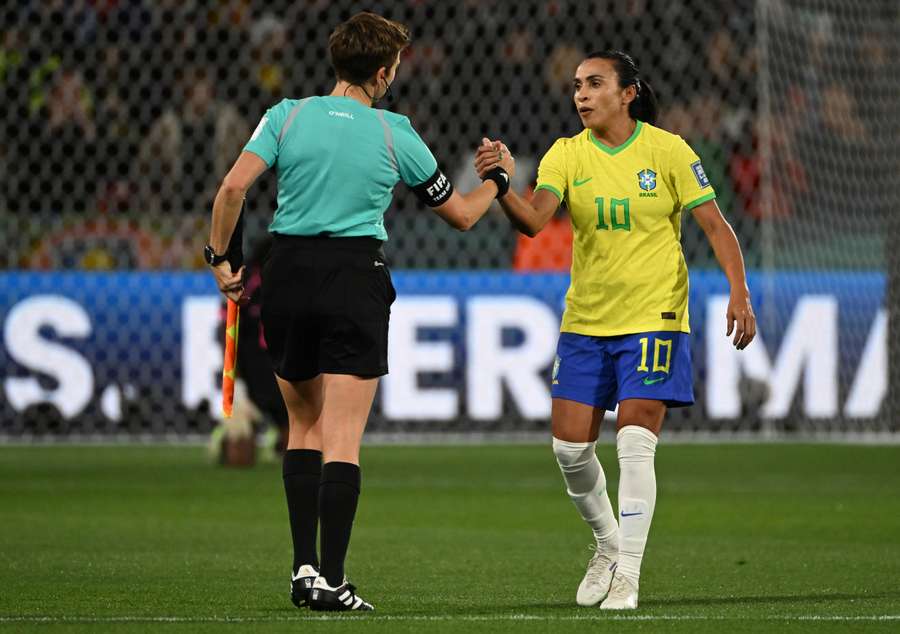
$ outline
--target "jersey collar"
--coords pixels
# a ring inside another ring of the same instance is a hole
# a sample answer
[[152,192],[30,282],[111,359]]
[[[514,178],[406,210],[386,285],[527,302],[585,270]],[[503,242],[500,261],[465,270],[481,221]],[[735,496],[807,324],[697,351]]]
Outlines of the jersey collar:
[[642,130],[643,122],[637,119],[635,128],[631,136],[623,143],[617,147],[611,148],[600,141],[595,137],[592,130],[588,129],[589,137],[592,143],[606,154],[611,155],[617,154],[625,149],[633,143]]

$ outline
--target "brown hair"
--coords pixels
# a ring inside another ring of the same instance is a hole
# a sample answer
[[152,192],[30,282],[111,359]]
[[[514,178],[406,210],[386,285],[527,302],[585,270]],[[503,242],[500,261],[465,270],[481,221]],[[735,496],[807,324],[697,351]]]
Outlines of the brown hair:
[[398,53],[410,45],[409,29],[404,25],[370,12],[360,12],[336,27],[329,39],[329,51],[333,68],[338,79],[361,85],[370,79],[382,67],[390,68],[394,63]]

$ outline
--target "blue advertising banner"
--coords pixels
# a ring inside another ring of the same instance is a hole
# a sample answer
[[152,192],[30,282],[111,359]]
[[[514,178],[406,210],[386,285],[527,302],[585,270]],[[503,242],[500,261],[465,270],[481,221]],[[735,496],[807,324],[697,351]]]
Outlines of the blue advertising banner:
[[[221,301],[208,273],[151,272],[69,273],[16,272],[0,274],[0,321],[4,329],[0,357],[0,434],[177,434],[207,431],[218,414],[222,350],[219,331]],[[530,430],[550,417],[549,380],[568,275],[495,272],[431,272],[403,271],[392,274],[399,297],[392,310],[389,374],[382,383],[372,427],[385,430],[420,429]],[[690,305],[697,402],[688,415],[695,427],[755,415],[773,419],[854,420],[877,417],[887,390],[887,318],[884,306],[885,278],[881,272],[801,272],[751,273],[749,281],[760,323],[760,339],[743,352],[735,352],[724,332],[729,287],[721,273],[692,272]]]

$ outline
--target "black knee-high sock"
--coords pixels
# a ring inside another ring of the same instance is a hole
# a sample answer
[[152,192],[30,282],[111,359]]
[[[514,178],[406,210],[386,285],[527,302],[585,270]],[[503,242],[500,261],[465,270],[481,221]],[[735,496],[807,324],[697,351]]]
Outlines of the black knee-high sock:
[[323,465],[321,484],[319,495],[319,512],[321,524],[321,542],[322,566],[319,573],[324,575],[329,585],[335,587],[343,583],[345,558],[349,543],[360,490],[360,468],[355,464],[343,462],[329,462]]
[[308,564],[318,568],[319,562],[317,555],[316,544],[318,519],[319,493],[322,470],[322,453],[316,450],[306,449],[290,449],[285,452],[283,463],[283,479],[289,515],[294,552],[293,567],[294,573],[301,565]]

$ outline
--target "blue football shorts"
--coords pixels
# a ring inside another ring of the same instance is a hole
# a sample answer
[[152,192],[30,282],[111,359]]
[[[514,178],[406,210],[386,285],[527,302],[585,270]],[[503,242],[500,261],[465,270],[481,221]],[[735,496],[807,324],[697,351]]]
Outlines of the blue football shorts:
[[690,334],[679,332],[659,331],[607,337],[597,337],[565,332],[560,334],[552,376],[551,394],[553,398],[566,399],[613,411],[620,401],[632,398],[658,400],[670,407],[688,406],[694,402],[690,342]]

